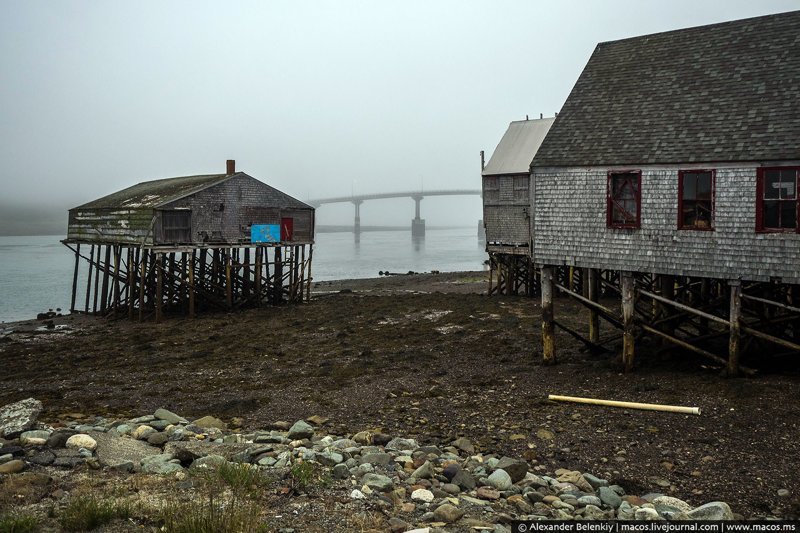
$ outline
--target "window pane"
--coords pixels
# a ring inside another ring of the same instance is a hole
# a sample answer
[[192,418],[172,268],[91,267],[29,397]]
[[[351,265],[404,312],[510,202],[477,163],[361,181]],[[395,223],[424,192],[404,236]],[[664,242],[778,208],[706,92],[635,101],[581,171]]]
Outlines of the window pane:
[[780,186],[781,198],[790,199],[794,199],[796,196],[796,174],[794,170],[785,170],[781,172]]
[[624,174],[611,175],[611,224],[628,225],[637,225],[637,218],[638,196],[639,179],[638,174],[628,173]]
[[764,227],[769,228],[779,228],[779,204],[782,202],[776,201],[764,201],[763,222]]
[[780,202],[781,206],[780,205],[781,212],[780,216],[781,228],[796,228],[796,203],[793,201],[783,201],[785,202]]
[[692,227],[695,225],[696,215],[696,202],[691,200],[683,200],[682,219],[682,226]]
[[712,174],[709,172],[705,172],[697,174],[696,186],[697,192],[696,199],[701,200],[711,200],[712,190]]
[[780,182],[780,171],[765,171],[764,188],[764,199],[775,199],[779,198]]

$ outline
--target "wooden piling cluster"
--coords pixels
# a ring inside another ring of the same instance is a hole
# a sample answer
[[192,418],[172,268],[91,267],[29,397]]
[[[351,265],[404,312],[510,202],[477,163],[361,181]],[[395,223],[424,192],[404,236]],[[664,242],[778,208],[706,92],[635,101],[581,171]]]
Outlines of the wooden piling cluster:
[[[227,310],[304,301],[310,298],[312,244],[281,245],[262,245],[248,244],[216,246],[139,246],[116,243],[82,243],[68,241],[62,242],[73,251],[75,258],[70,312],[143,320],[154,316],[157,322],[167,313],[180,313],[193,318],[196,313],[208,310]],[[81,264],[88,266],[82,276]]]
[[[622,333],[621,365],[627,373],[634,368],[636,342],[645,335],[659,337],[666,346],[676,346],[704,357],[724,367],[728,375],[751,374],[755,371],[739,363],[742,355],[766,350],[773,355],[800,355],[800,285],[754,282],[653,274],[638,272],[569,268],[578,274],[566,276],[570,281],[578,277],[583,282],[570,285],[558,282],[556,266],[543,265],[540,272],[541,293],[543,364],[553,364],[556,359],[555,327],[559,327],[574,335],[579,335],[556,321],[554,294],[558,293],[571,297],[589,309],[589,322],[585,336],[580,335],[587,345],[601,345],[600,318]],[[619,302],[618,312],[609,302],[617,298]]]
[[529,256],[525,255],[501,253],[489,253],[489,294],[518,295],[533,296],[540,293],[538,270],[533,265]]

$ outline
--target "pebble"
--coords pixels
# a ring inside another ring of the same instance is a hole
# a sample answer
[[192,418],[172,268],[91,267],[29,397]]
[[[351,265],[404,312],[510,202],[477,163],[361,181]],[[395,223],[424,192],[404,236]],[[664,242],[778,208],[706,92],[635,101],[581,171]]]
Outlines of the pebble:
[[451,504],[447,503],[436,508],[433,514],[434,520],[448,524],[456,522],[464,515],[464,511]]
[[434,494],[430,491],[426,489],[418,489],[413,491],[411,495],[411,499],[416,501],[420,501],[426,503],[431,503],[434,499]]
[[66,448],[77,449],[85,449],[91,451],[95,450],[97,447],[97,443],[95,439],[88,435],[84,434],[77,434],[69,437],[65,444]]
[[496,469],[487,479],[487,483],[491,486],[501,491],[505,491],[512,487],[512,479],[506,471],[502,469]]

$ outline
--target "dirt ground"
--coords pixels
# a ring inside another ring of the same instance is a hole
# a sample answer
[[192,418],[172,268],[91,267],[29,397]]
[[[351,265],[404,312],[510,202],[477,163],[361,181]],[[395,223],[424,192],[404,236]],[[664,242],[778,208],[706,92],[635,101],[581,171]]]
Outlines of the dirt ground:
[[[43,420],[53,422],[66,412],[134,417],[164,407],[186,416],[244,417],[246,427],[262,428],[277,420],[292,421],[313,415],[330,416],[329,431],[342,433],[374,428],[436,445],[466,435],[482,449],[526,458],[541,465],[546,473],[562,467],[593,473],[626,487],[628,493],[663,492],[696,504],[722,499],[743,516],[798,516],[800,477],[800,359],[791,370],[771,373],[767,355],[748,364],[762,368],[754,379],[724,379],[718,368],[687,354],[664,351],[644,341],[637,346],[637,367],[631,375],[620,374],[614,354],[591,355],[573,337],[557,333],[558,365],[541,366],[539,303],[534,298],[486,296],[486,273],[474,272],[318,283],[310,304],[258,309],[232,314],[209,314],[193,320],[174,316],[159,324],[72,317],[55,320],[72,328],[38,332],[31,325],[11,325],[0,338],[0,405],[32,396],[44,402]],[[548,393],[701,407],[701,416],[628,410],[547,401]],[[556,315],[575,330],[584,331],[587,313],[572,301],[557,299]],[[778,489],[792,490],[791,498],[778,498]],[[603,336],[613,338],[617,333],[604,325]],[[617,352],[618,339],[607,345]]]

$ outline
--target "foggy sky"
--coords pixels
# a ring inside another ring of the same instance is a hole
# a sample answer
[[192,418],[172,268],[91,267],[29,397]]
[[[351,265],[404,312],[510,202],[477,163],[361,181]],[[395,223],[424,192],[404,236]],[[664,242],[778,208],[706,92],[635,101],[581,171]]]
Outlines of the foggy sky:
[[[236,159],[239,169],[300,199],[412,189],[479,188],[479,150],[490,155],[510,121],[558,112],[598,42],[800,8],[800,0],[646,1],[400,1],[113,2],[0,0],[0,162],[1,206],[34,204],[63,210],[144,180],[175,176],[224,172],[226,159]],[[428,224],[475,223],[480,217],[479,197],[424,199],[422,213]],[[412,200],[386,200],[362,205],[362,224],[407,223],[413,215]],[[352,206],[323,206],[318,212],[319,223],[346,223],[352,218]]]

